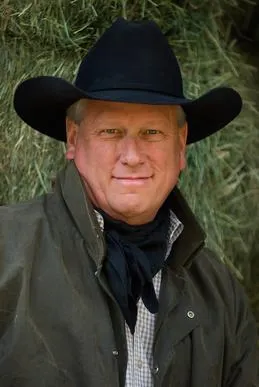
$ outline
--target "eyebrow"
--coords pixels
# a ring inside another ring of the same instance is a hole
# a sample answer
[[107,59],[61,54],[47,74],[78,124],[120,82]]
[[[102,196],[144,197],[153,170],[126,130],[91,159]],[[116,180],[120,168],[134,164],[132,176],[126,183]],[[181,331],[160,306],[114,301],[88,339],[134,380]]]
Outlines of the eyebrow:
[[[105,112],[96,117],[93,121],[92,124],[94,125],[98,125],[102,126],[105,117],[106,125],[112,126],[110,127],[124,128],[124,123],[123,125],[119,122],[120,118],[108,118]],[[151,119],[147,121],[139,122],[141,127],[145,128],[149,127],[150,128],[155,127],[161,123],[163,124],[170,123],[171,123],[169,119],[160,117],[155,119]]]

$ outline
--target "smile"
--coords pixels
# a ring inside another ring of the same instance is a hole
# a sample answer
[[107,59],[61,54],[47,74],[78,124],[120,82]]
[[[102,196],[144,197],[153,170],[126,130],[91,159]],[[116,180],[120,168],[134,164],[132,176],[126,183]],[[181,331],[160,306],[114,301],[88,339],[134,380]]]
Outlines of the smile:
[[128,177],[113,177],[113,179],[117,181],[119,183],[125,185],[130,185],[141,186],[147,183],[151,178],[152,177],[137,177],[132,176]]

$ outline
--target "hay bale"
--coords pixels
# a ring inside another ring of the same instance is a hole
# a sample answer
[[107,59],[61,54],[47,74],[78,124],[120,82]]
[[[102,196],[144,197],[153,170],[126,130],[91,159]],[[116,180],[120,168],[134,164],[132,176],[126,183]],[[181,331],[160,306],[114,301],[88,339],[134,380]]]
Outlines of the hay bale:
[[21,80],[34,75],[58,75],[70,80],[74,78],[80,59],[103,31],[120,15],[130,19],[154,19],[167,35],[180,61],[184,75],[186,97],[195,98],[210,88],[225,85],[231,85],[237,88],[244,98],[244,110],[237,120],[219,133],[201,143],[188,147],[188,167],[181,180],[181,186],[208,234],[208,244],[218,253],[220,257],[234,267],[236,274],[241,278],[249,278],[250,270],[251,246],[259,227],[255,217],[259,212],[258,196],[259,184],[259,168],[258,136],[255,130],[258,114],[254,101],[255,93],[252,89],[251,76],[256,70],[244,62],[235,42],[231,40],[231,24],[225,10],[233,9],[238,10],[241,2],[233,0],[203,1],[180,1],[162,0],[158,2],[151,0],[91,0],[35,1],[19,0],[4,0],[0,8],[0,29],[1,33],[0,62],[1,67],[0,114],[1,135],[0,148],[2,156],[0,164],[0,202],[9,203],[24,200],[49,190],[51,179],[64,163],[63,155],[64,149],[63,145],[37,134],[17,118],[12,107],[12,97],[14,88]]

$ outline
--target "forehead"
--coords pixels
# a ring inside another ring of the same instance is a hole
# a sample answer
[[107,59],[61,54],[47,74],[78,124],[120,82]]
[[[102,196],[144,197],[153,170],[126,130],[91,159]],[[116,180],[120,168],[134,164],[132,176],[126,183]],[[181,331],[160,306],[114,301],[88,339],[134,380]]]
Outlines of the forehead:
[[129,121],[136,122],[167,122],[171,123],[173,121],[177,119],[177,110],[176,106],[168,105],[160,105],[138,104],[133,103],[117,102],[98,100],[87,100],[85,112],[85,119],[89,120],[96,123],[113,120]]

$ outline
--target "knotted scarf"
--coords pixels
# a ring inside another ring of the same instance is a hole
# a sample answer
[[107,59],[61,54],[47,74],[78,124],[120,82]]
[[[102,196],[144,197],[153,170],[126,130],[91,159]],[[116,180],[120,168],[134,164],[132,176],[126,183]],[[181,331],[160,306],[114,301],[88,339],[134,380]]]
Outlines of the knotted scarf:
[[164,265],[168,240],[169,221],[170,223],[169,209],[164,205],[159,211],[153,221],[144,225],[136,226],[129,225],[123,222],[115,220],[98,208],[98,212],[103,216],[104,222],[104,231],[107,247],[107,256],[104,265],[104,269],[112,292],[120,307],[126,321],[132,334],[134,333],[137,317],[137,303],[141,297],[146,308],[152,313],[158,313],[158,302],[154,288],[152,279],[155,275]]

